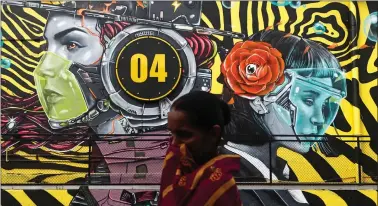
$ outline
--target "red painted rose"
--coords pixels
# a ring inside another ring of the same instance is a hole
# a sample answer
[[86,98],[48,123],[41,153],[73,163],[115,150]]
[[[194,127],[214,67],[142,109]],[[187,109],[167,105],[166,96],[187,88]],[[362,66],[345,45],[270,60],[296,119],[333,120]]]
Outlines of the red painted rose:
[[246,41],[244,42],[238,42],[233,48],[227,56],[221,67],[225,80],[231,89],[238,95],[250,99],[252,99],[257,96],[265,95],[274,90],[276,86],[282,84],[285,78],[283,74],[285,64],[281,54],[278,50],[272,47],[271,44],[263,42]]

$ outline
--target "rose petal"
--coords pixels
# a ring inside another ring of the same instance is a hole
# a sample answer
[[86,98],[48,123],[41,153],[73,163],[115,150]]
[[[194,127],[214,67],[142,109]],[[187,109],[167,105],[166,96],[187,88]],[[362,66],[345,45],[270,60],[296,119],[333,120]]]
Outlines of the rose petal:
[[285,63],[283,59],[281,58],[277,58],[279,62],[280,66],[280,71],[279,76],[282,76],[285,68]]
[[[239,64],[239,59],[240,53],[234,52],[236,53],[234,53],[230,56],[231,62],[230,60],[231,64],[231,66],[233,65],[232,64],[236,63],[235,62]],[[229,68],[230,70],[231,68],[231,67]]]
[[258,67],[256,73],[256,75],[259,79],[265,76],[269,71],[269,67],[265,66],[260,66],[262,67]]
[[264,50],[269,51],[269,48],[271,48],[271,45],[263,44],[262,43],[262,42],[246,41],[245,41],[241,47],[242,48],[248,48],[249,50],[256,49],[260,49]]
[[240,43],[239,41],[238,44],[237,42],[231,50],[226,57],[225,62],[227,62],[227,65],[231,65],[232,64],[232,60],[231,57],[234,53],[235,51],[239,49],[242,45],[241,41]]
[[260,56],[264,61],[264,62],[268,62],[267,61],[270,55],[268,51],[263,50],[259,49],[255,49],[250,52],[253,54],[255,54]]
[[[246,49],[238,49],[236,50],[232,53],[230,53],[230,57],[232,62],[236,61],[240,61],[240,56],[242,53],[250,53],[250,51]],[[247,55],[249,56],[251,54]]]
[[270,51],[271,54],[277,57],[282,57],[282,53],[275,48],[271,48]]
[[246,94],[242,94],[238,96],[248,99],[250,99],[251,100],[256,98],[256,95],[252,94],[250,94],[244,93]]
[[266,64],[266,60],[264,59],[259,55],[255,53],[254,53],[246,60],[247,62],[247,64],[249,64],[262,65]]
[[239,69],[240,71],[238,72],[243,72],[239,75],[244,76],[246,77],[247,76],[245,70],[245,69],[247,65],[246,60],[244,60],[240,62]]
[[245,69],[246,64],[244,63],[247,61],[242,61],[239,66],[238,70],[240,75],[242,78],[244,82],[248,82],[247,75]]
[[247,75],[247,79],[246,83],[247,85],[251,85],[258,84],[258,80],[261,79],[253,74],[251,75]]
[[[264,69],[268,71],[265,76],[264,76],[259,79],[257,84],[260,85],[264,84],[264,85],[271,82],[272,78],[272,71],[271,66],[270,68],[267,64],[265,67],[264,65]],[[274,79],[273,82],[275,81]]]
[[237,42],[226,57],[223,63],[226,65],[224,66],[226,71],[229,71],[227,70],[231,67],[232,63],[231,57],[235,51],[241,47],[242,46],[242,42],[238,42],[238,44]]
[[262,91],[266,88],[266,85],[255,85],[251,86],[240,84],[240,86],[245,92],[249,93],[254,94],[258,93]]
[[227,74],[227,82],[230,87],[235,93],[236,94],[241,94],[246,92],[240,87],[238,82],[234,79],[230,71],[232,70],[229,70]]
[[223,64],[226,66],[224,67],[229,67],[232,63],[230,55],[228,55],[227,57],[226,55],[225,61],[224,59]]
[[260,93],[255,94],[258,95],[265,95],[269,93],[275,89],[275,83],[270,83],[272,84],[268,84],[264,90],[259,92]]
[[227,58],[229,58],[229,61],[233,62],[236,61],[234,60],[239,61],[239,58],[240,52],[238,52],[238,49],[233,52],[228,54]]
[[277,80],[279,77],[280,70],[281,70],[277,57],[276,57],[272,55],[269,57],[268,64],[270,68],[271,74],[272,72],[272,80],[273,82]]
[[223,63],[224,69],[226,72],[228,71],[232,64],[231,58],[230,55],[228,55]]
[[243,43],[244,42],[237,42],[234,46],[229,53],[230,54],[234,52],[236,50],[240,48],[241,48],[241,47]]
[[281,85],[285,80],[285,75],[283,75],[276,81],[276,85]]
[[[237,82],[242,83],[244,82],[241,76],[240,75],[239,70],[239,66],[238,62],[234,62],[232,65],[232,66],[228,73],[232,73],[231,74],[232,76]],[[227,74],[227,75],[228,76],[230,74]]]
[[241,52],[239,58],[239,60],[240,62],[247,59],[248,57],[252,55],[250,52]]

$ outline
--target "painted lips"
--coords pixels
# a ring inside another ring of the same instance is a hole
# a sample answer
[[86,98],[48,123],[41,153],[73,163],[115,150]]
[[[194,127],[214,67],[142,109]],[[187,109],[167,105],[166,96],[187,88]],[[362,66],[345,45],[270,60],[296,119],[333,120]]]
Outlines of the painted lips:
[[47,95],[46,96],[46,101],[51,104],[55,104],[64,99],[66,99],[63,96],[57,93],[53,92],[52,92]]
[[[305,136],[299,136],[299,140],[303,141],[304,142],[308,142],[312,144],[317,142],[316,141],[320,140],[320,137],[318,135],[320,134],[311,133],[313,134],[308,134]],[[315,136],[312,136],[313,135]]]

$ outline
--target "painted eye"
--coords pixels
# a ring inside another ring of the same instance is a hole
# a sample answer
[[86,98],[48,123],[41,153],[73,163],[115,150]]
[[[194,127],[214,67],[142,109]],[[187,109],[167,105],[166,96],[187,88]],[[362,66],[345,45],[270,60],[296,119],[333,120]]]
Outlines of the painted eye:
[[306,105],[311,106],[315,103],[314,102],[312,99],[305,99],[304,102]]
[[67,42],[66,45],[67,50],[70,51],[80,48],[84,47],[78,43],[74,41],[69,41],[71,42]]
[[254,64],[250,64],[246,66],[246,74],[249,75],[254,74],[256,71],[257,67],[258,66]]
[[68,44],[67,47],[68,50],[72,50],[78,47],[78,45],[76,43],[72,42]]

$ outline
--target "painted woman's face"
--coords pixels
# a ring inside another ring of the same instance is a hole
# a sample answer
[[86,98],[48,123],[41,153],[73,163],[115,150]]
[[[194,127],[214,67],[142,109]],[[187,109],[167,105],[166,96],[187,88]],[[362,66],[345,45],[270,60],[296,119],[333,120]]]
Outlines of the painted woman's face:
[[99,33],[96,29],[97,19],[86,17],[84,19],[80,16],[76,16],[61,14],[50,14],[45,30],[45,35],[48,45],[48,51],[52,52],[69,60],[85,65],[90,65],[98,63],[103,53],[103,48],[99,39]]
[[[299,136],[299,140],[304,141],[300,143],[303,149],[308,151],[315,142],[309,142],[314,141],[322,139],[316,135],[323,135],[325,131],[333,121],[334,115],[330,121],[329,114],[325,111],[331,109],[330,106],[332,100],[335,99],[330,93],[323,92],[308,85],[296,85],[292,88],[295,91],[291,91],[292,95],[291,100],[297,109],[296,114],[295,124],[294,128],[297,135],[306,135],[304,136]],[[312,78],[312,79],[332,88],[332,83],[330,78]],[[338,102],[333,102],[337,105],[333,105],[332,109],[338,109]]]
[[86,102],[80,86],[73,73],[68,70],[73,62],[85,65],[91,65],[98,64],[103,52],[103,48],[99,39],[99,34],[96,30],[97,20],[89,18],[83,19],[79,16],[75,17],[59,13],[50,15],[45,29],[45,37],[49,48],[42,58],[34,72],[35,81],[39,98],[46,113],[49,118],[55,120],[68,120],[79,116],[88,110]]
[[[277,139],[282,140],[281,144],[288,148],[301,153],[308,152],[312,146],[316,141],[321,139],[320,135],[324,135],[327,129],[334,120],[339,108],[339,104],[344,95],[343,91],[334,88],[334,83],[336,78],[327,77],[319,78],[321,77],[300,78],[298,77],[293,83],[290,91],[289,98],[292,105],[291,113],[279,105],[275,104],[273,108],[275,114],[278,114],[276,124],[267,124],[273,134],[277,134],[298,135],[298,141],[295,136],[291,137],[284,137],[274,138]],[[343,77],[336,81],[344,81]],[[273,118],[271,114],[269,118]],[[288,139],[291,141],[284,141]],[[336,72],[335,75],[339,75]]]

